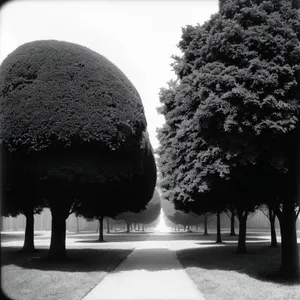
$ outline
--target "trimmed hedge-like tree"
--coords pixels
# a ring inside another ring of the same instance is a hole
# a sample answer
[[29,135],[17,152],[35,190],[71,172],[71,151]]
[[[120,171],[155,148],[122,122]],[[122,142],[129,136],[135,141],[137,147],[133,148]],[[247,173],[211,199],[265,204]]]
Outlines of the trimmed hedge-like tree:
[[[61,41],[49,40],[31,42],[20,46],[3,61],[0,74],[1,108],[1,138],[10,155],[8,166],[16,165],[29,175],[34,177],[41,187],[40,197],[46,198],[52,214],[52,231],[49,255],[56,259],[66,256],[65,243],[65,221],[69,214],[75,211],[85,199],[81,187],[91,184],[106,186],[130,181],[137,177],[141,178],[154,171],[142,158],[145,152],[146,121],[143,106],[137,91],[128,79],[115,65],[99,54],[83,46]],[[127,204],[129,197],[124,197],[124,208]],[[156,174],[149,177],[156,179]],[[151,193],[151,183],[148,188]],[[146,199],[138,199],[146,202]]]

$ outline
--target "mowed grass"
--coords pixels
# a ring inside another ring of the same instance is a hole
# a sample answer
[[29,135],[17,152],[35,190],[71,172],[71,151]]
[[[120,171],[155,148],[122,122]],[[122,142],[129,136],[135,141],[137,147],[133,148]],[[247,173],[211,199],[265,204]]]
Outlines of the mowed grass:
[[[138,242],[146,240],[149,236],[149,232],[132,232],[128,233],[120,232],[122,233],[116,232],[115,232],[108,234],[104,233],[104,242],[133,242],[138,241]],[[78,234],[76,233],[70,233],[66,236],[69,238],[76,239],[76,243],[99,243],[98,239],[99,235],[100,234],[88,232],[82,232]]]
[[1,284],[2,290],[10,299],[27,300],[39,300],[43,299],[50,300],[80,300],[95,286],[100,282],[107,273],[113,269],[125,259],[132,250],[126,249],[68,249],[68,255],[69,259],[64,262],[56,263],[50,262],[45,259],[47,255],[47,249],[39,249],[34,255],[28,255],[17,253],[17,248],[6,247],[2,249],[1,261],[2,265],[1,272]]
[[218,245],[212,242],[200,241],[201,248],[189,249],[178,251],[177,254],[180,261],[201,292],[202,292],[206,300],[300,300],[300,283],[289,284],[279,279],[276,274],[280,266],[280,246],[277,248],[269,248],[270,243],[265,241],[248,243],[247,247],[248,251],[247,254],[235,254],[236,243],[232,243],[232,238],[229,238],[231,242]]

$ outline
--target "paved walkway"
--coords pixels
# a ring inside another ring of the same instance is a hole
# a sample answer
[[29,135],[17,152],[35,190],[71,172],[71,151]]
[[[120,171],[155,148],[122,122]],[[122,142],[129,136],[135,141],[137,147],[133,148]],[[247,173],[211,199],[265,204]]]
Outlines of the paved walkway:
[[138,246],[114,271],[110,273],[93,289],[81,300],[122,300],[129,299],[134,300],[138,299],[143,300],[165,300],[169,299],[176,300],[204,300],[204,298],[186,272],[177,258],[176,252],[168,249],[168,243],[161,243],[159,244],[145,241],[142,245]]

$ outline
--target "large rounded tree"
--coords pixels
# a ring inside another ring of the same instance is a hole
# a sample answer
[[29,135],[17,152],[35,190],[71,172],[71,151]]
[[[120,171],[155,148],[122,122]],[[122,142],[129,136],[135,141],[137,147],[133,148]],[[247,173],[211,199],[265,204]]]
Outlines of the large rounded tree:
[[[155,183],[157,169],[144,158],[148,152],[145,139],[147,125],[141,100],[135,88],[123,73],[113,64],[104,57],[85,47],[62,41],[49,40],[31,42],[20,46],[3,61],[0,74],[1,106],[1,136],[4,145],[9,152],[7,165],[10,169],[12,166],[31,176],[39,183],[40,197],[47,199],[52,215],[52,233],[49,255],[54,258],[65,257],[65,221],[69,214],[77,209],[87,197],[82,196],[88,184],[98,184],[104,188],[116,184],[130,183],[132,179],[150,176]],[[131,208],[136,203],[128,203],[129,197],[125,197],[122,204]],[[144,206],[149,200],[146,196],[133,201],[142,201]],[[154,184],[147,186],[149,193],[153,192]],[[94,201],[106,201],[98,198]],[[153,175],[146,175],[149,171]]]

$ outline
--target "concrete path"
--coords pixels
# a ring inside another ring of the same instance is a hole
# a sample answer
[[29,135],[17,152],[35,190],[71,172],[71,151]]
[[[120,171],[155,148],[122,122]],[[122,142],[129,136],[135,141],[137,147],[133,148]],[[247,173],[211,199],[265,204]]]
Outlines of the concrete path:
[[165,300],[169,299],[176,300],[204,300],[204,298],[186,272],[177,258],[176,252],[168,249],[168,243],[155,243],[146,241],[133,251],[114,271],[110,273],[93,289],[81,300],[122,300],[129,299],[134,300],[138,299],[143,300]]

